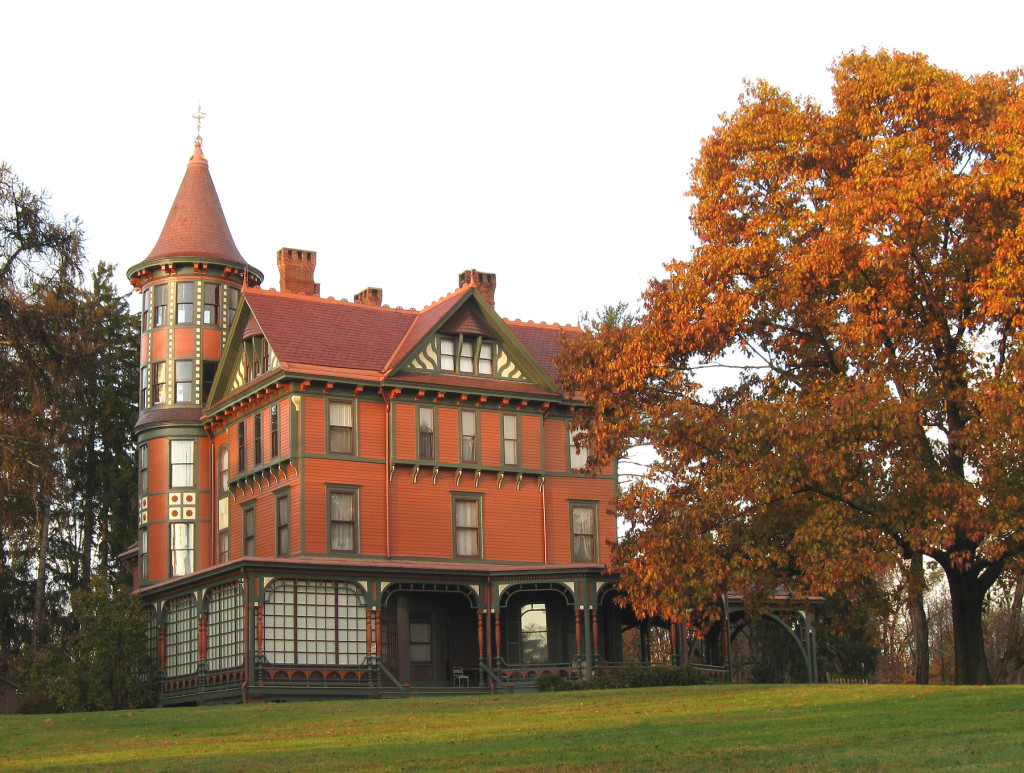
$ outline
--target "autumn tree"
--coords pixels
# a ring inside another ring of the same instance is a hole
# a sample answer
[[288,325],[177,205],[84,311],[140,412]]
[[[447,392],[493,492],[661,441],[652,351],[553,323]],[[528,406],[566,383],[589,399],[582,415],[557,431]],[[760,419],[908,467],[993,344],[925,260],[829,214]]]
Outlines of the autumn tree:
[[846,55],[835,63],[832,108],[790,96],[762,81],[749,84],[737,107],[705,141],[693,171],[691,223],[700,242],[689,259],[669,263],[667,277],[650,282],[641,314],[630,327],[593,326],[564,352],[563,383],[593,406],[581,419],[594,464],[606,463],[636,444],[650,444],[658,459],[622,496],[618,512],[631,526],[613,555],[621,586],[639,612],[678,619],[686,609],[713,611],[726,588],[740,589],[755,606],[782,584],[802,594],[856,593],[862,582],[918,554],[941,565],[949,587],[959,683],[989,681],[982,628],[984,596],[1024,546],[1024,350],[1021,345],[1024,289],[1024,104],[1021,72],[965,77],[936,67],[923,56],[884,52]]

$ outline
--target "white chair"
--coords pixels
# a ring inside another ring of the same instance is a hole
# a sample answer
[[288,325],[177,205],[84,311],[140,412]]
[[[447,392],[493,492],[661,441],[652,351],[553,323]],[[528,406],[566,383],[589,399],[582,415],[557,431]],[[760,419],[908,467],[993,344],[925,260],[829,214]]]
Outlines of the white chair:
[[469,676],[467,675],[462,667],[453,667],[452,671],[453,679],[453,687],[469,687]]

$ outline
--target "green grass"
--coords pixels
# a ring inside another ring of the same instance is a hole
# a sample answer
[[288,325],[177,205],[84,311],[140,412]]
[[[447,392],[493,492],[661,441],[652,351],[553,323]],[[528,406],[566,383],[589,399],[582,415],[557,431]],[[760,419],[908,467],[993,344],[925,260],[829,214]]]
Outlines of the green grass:
[[947,770],[951,769],[1024,770],[1024,687],[850,686],[718,686],[392,700],[366,700],[108,712],[87,714],[0,717],[0,770],[117,771],[206,771],[407,770],[533,770],[592,771],[718,769],[741,770]]

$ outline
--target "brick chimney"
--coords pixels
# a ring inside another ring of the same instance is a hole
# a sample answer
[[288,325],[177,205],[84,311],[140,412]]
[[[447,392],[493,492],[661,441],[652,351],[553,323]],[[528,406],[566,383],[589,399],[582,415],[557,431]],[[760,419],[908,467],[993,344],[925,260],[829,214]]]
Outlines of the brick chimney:
[[287,248],[281,248],[277,254],[277,260],[280,277],[281,292],[320,297],[319,284],[314,282],[313,278],[316,265],[316,252]]
[[353,299],[355,303],[378,307],[382,306],[382,288],[368,287],[356,294]]
[[496,287],[496,275],[493,273],[486,273],[478,271],[475,269],[470,269],[464,271],[459,274],[459,290],[467,286],[474,287],[481,293],[492,307],[494,306],[494,298]]

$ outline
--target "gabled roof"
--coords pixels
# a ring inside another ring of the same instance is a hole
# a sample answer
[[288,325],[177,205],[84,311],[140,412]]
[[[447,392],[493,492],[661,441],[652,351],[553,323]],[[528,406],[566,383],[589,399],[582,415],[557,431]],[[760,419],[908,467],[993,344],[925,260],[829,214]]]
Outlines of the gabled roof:
[[202,258],[220,260],[245,266],[246,262],[238,251],[230,232],[200,144],[197,142],[184,176],[159,238],[146,261],[174,258]]
[[[549,396],[557,394],[557,370],[552,359],[560,349],[559,339],[564,331],[571,336],[576,328],[529,322],[507,322],[498,316],[477,289],[466,286],[419,311],[366,304],[252,288],[246,289],[224,351],[236,350],[222,361],[221,369],[237,367],[238,343],[253,332],[261,330],[285,373],[396,384],[406,383],[480,391]],[[407,365],[434,335],[453,326],[490,331],[523,368],[525,379],[515,381],[409,369]],[[214,387],[214,404],[227,397],[227,379],[219,372]]]

